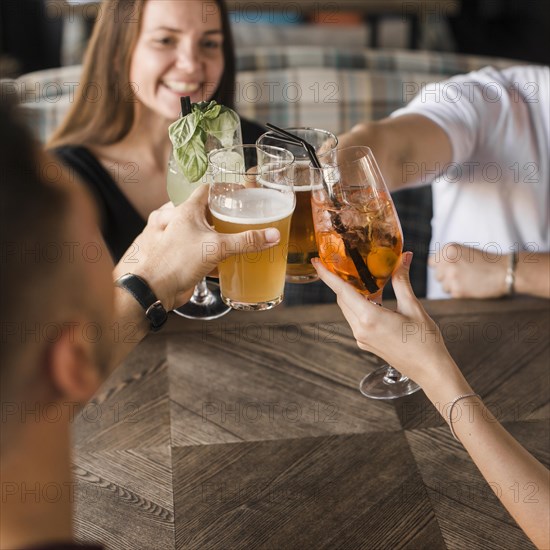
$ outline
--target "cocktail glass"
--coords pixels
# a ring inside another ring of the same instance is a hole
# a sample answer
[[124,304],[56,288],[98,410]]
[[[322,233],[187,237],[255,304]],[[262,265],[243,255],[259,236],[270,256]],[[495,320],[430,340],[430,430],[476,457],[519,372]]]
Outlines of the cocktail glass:
[[[329,270],[353,286],[371,301],[380,304],[382,291],[385,285],[389,281],[402,253],[403,239],[400,223],[392,200],[371,150],[367,147],[348,147],[337,150],[337,164],[320,169],[310,168],[313,188],[312,197],[312,208],[314,224],[320,259]],[[419,389],[418,385],[389,365],[384,365],[364,377],[360,384],[360,390],[365,396],[376,399],[391,399],[411,394]]]
[[[208,281],[205,276],[196,286],[190,301],[173,311],[184,318],[208,320],[219,318],[232,310],[221,299],[219,285],[212,281]],[[183,202],[202,184],[209,184],[211,180],[210,168],[198,181],[190,181],[180,169],[172,151],[168,165],[167,182],[168,195],[176,207]],[[240,120],[237,114],[231,110],[235,124],[226,126],[221,132],[209,132],[205,147],[207,154],[220,148],[238,145],[242,145],[242,137]]]

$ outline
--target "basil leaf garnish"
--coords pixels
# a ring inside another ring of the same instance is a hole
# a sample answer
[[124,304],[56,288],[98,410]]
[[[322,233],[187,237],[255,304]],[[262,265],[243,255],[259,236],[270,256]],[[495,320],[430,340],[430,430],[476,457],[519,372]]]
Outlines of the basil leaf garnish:
[[183,147],[188,141],[192,139],[196,131],[200,119],[195,113],[191,113],[184,117],[180,118],[169,126],[169,135],[174,148],[175,149]]
[[214,135],[221,143],[222,147],[231,147],[233,144],[233,132],[234,130],[240,122],[237,115],[229,110],[222,111],[215,119],[205,118],[202,123],[203,126],[208,133]]
[[212,100],[193,104],[191,113],[179,119],[169,126],[170,139],[173,145],[175,159],[184,177],[192,184],[201,179],[207,170],[208,164],[206,149],[207,134],[213,134],[221,143],[222,147],[229,147],[233,145],[232,132],[240,122],[238,116],[228,109]]

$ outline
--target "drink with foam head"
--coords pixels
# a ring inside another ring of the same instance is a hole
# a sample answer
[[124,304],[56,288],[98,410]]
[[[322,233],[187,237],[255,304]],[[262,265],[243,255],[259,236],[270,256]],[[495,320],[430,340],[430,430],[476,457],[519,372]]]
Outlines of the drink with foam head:
[[[286,277],[287,282],[294,283],[309,283],[317,280],[318,276],[311,263],[311,259],[318,256],[311,206],[312,184],[309,170],[311,162],[306,150],[302,146],[290,144],[273,132],[267,132],[258,139],[257,144],[282,147],[292,152],[296,160],[294,187],[296,195],[296,207],[292,217],[290,233]],[[288,128],[289,132],[306,141],[314,147],[321,164],[334,162],[338,140],[334,134],[324,130],[309,128]]]
[[311,206],[312,189],[309,179],[309,162],[298,162],[295,171],[296,179],[294,188],[296,195],[296,207],[292,216],[289,240],[289,249],[287,263],[286,278],[287,282],[298,283],[305,283],[312,282],[318,278],[316,273],[311,264],[311,259],[318,256]]
[[210,208],[216,230],[221,233],[231,233],[273,227],[278,229],[281,235],[279,244],[271,248],[259,251],[252,247],[244,248],[242,252],[223,261],[219,266],[219,272],[222,297],[227,304],[238,309],[269,309],[283,300],[290,223],[294,205],[293,197],[268,188],[243,188],[233,193],[233,201],[238,204],[238,209],[228,208],[219,202],[211,203]]
[[228,150],[216,151],[210,155],[213,181],[210,186],[209,205],[215,228],[219,233],[235,233],[272,227],[278,229],[281,235],[280,242],[272,248],[260,250],[251,245],[244,248],[218,265],[222,299],[234,309],[249,310],[260,310],[271,309],[283,300],[291,217],[295,207],[295,201],[290,174],[294,156],[287,151],[275,148],[266,148],[256,153],[256,146],[243,146],[237,151],[245,161],[244,165],[227,167]]

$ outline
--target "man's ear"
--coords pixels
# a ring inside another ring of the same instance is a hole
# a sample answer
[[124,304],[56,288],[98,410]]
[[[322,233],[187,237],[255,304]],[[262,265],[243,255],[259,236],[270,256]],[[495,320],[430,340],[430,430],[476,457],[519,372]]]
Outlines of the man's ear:
[[[95,360],[93,346],[82,337],[81,331],[77,330],[64,330],[59,338],[52,344],[48,357],[49,364],[48,369],[50,373],[52,385],[60,395],[69,400],[84,404],[92,397],[102,381],[100,369]],[[83,326],[80,322],[77,326]]]

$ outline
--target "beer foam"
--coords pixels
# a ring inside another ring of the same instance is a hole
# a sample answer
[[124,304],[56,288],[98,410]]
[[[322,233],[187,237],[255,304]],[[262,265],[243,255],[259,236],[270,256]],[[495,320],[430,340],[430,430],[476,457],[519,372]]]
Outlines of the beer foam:
[[[312,169],[311,160],[296,160],[295,162],[297,170],[296,173],[296,180],[294,183],[294,191],[296,192],[317,191],[323,189],[323,184],[319,177],[319,173],[318,169]],[[335,173],[336,167],[333,165],[324,165],[322,170],[324,178],[328,185],[333,185],[339,181],[339,174]],[[314,174],[319,182],[314,185],[312,181]],[[303,184],[298,182],[301,180],[300,173],[305,175]]]
[[270,223],[281,220],[291,215],[295,206],[294,194],[290,193],[282,193],[268,188],[247,188],[234,191],[230,196],[220,196],[210,207],[212,214],[221,221],[238,224],[250,225]]
[[319,190],[323,188],[323,184],[321,184],[313,186],[311,185],[295,185],[292,189],[297,193],[303,192],[314,191]]
[[302,185],[294,183],[292,186],[288,184],[280,184],[273,182],[268,181],[262,178],[258,178],[258,184],[261,184],[263,187],[277,190],[282,191],[290,189],[297,193],[301,192],[305,192],[323,188],[323,184],[319,184],[314,186],[308,183]]

